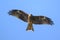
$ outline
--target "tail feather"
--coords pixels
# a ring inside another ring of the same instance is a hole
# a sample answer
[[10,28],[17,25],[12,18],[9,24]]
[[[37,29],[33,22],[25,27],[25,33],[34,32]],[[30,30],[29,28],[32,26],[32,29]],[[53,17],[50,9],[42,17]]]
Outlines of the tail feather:
[[30,30],[34,31],[33,26],[31,23],[29,23],[27,28],[26,31]]

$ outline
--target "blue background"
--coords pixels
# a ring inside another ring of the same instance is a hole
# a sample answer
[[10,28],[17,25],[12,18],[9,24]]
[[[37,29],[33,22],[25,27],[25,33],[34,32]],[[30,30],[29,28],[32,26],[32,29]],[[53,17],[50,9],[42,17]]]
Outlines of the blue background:
[[[59,24],[60,20],[60,5],[59,0],[0,0],[0,40],[60,40],[60,22]],[[33,25],[34,27],[34,32],[30,31],[26,31],[27,25],[29,25],[25,22],[24,22],[21,20],[13,16],[8,15],[8,11],[13,9],[18,9],[22,10],[27,13],[30,14],[37,15],[41,15],[46,16],[50,18],[54,21],[54,25],[53,26],[47,25]]]

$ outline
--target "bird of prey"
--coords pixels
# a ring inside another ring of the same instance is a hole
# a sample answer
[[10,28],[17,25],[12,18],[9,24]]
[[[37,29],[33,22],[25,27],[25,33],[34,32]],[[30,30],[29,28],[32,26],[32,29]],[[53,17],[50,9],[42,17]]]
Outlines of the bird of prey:
[[53,25],[53,21],[49,18],[45,16],[33,16],[32,14],[28,14],[21,10],[13,9],[14,10],[10,10],[8,13],[8,14],[16,17],[24,21],[25,22],[29,23],[28,24],[26,31],[29,30],[30,30],[34,31],[33,24],[44,24]]

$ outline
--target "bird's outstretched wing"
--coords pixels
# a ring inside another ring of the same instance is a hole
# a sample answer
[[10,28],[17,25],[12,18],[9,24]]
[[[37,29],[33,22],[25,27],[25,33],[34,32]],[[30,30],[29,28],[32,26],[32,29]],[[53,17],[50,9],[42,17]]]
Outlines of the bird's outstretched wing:
[[50,18],[43,16],[33,16],[32,18],[32,22],[35,24],[48,24],[52,25],[53,23],[53,22]]
[[24,11],[20,10],[17,10],[15,9],[8,12],[8,13],[13,16],[15,16],[20,19],[24,21],[25,22],[29,21],[28,20],[28,13],[27,15]]
[[[45,16],[31,16],[31,20],[33,24],[48,24],[52,25],[53,23],[53,21],[49,18]],[[17,10],[15,9],[8,12],[8,13],[13,16],[15,16],[24,21],[24,22],[28,22],[28,17],[29,15],[23,11],[21,10]]]

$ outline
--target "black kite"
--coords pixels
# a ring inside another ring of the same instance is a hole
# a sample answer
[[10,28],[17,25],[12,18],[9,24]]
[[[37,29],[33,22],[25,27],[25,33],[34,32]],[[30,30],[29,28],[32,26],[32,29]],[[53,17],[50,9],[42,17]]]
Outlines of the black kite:
[[52,25],[53,23],[53,21],[49,18],[45,16],[34,16],[31,14],[27,14],[23,11],[22,10],[18,10],[14,9],[16,10],[11,10],[7,13],[9,13],[9,15],[15,16],[20,19],[24,21],[24,22],[28,22],[28,26],[26,30],[30,30],[34,31],[34,29],[32,25],[35,24],[47,24]]

